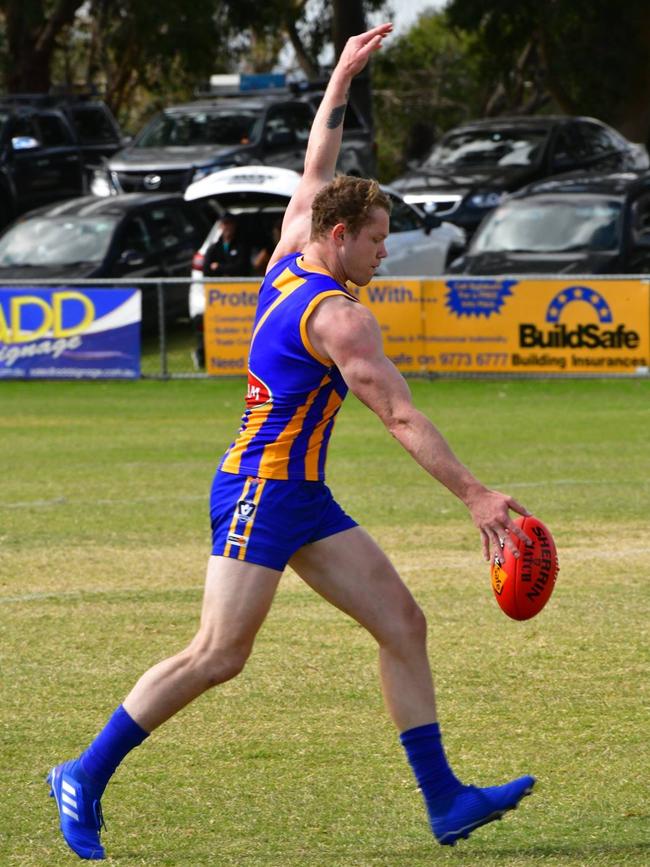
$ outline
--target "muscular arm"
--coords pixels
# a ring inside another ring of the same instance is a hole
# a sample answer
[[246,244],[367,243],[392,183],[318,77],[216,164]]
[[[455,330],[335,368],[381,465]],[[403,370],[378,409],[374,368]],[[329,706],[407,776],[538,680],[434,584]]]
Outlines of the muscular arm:
[[489,560],[491,547],[496,554],[500,549],[499,538],[505,538],[510,550],[516,549],[507,532],[527,541],[527,536],[515,525],[509,514],[509,509],[528,515],[527,510],[509,496],[488,489],[459,461],[436,426],[414,406],[407,383],[383,352],[381,333],[377,322],[367,309],[343,299],[336,298],[325,301],[318,307],[309,322],[310,336],[316,348],[337,365],[351,391],[376,414],[399,443],[427,472],[445,486],[465,504],[481,534],[484,556]]
[[392,24],[382,24],[364,33],[349,39],[332,74],[312,125],[306,151],[303,175],[284,216],[280,240],[267,266],[267,271],[282,255],[302,249],[309,239],[311,223],[311,204],[318,191],[333,179],[342,139],[343,121],[352,79],[365,67],[371,54],[379,49],[383,39],[392,29]]

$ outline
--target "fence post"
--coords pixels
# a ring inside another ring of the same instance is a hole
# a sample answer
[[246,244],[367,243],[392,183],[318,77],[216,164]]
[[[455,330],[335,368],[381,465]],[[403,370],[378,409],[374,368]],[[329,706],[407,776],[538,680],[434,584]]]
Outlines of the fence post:
[[162,282],[160,280],[157,284],[158,318],[159,322],[160,367],[161,377],[165,379],[169,379],[167,350],[164,289]]

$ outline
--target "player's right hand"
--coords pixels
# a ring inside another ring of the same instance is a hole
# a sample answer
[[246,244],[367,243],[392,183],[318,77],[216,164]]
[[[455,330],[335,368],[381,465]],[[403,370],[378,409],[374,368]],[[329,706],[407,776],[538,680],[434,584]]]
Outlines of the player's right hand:
[[366,65],[370,56],[381,47],[383,40],[393,29],[392,23],[383,23],[363,33],[349,38],[341,54],[337,65],[345,70],[350,77],[357,75]]

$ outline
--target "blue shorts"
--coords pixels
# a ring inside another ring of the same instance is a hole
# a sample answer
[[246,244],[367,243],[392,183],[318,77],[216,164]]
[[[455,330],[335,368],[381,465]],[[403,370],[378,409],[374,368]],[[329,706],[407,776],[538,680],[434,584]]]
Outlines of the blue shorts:
[[210,501],[210,513],[212,529],[213,555],[230,557],[282,571],[293,554],[303,546],[356,526],[357,522],[347,515],[334,499],[329,489],[323,482],[313,481],[263,479],[217,471],[212,486]]

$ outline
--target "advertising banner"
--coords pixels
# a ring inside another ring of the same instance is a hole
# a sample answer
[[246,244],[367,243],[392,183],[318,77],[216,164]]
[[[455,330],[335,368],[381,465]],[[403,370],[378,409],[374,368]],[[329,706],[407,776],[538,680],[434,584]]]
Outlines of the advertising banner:
[[0,287],[0,379],[58,378],[62,379],[135,378],[140,377],[140,342],[141,292],[133,289],[65,288],[34,288]]
[[[356,290],[357,298],[375,314],[383,334],[385,352],[403,373],[448,373],[613,374],[645,375],[650,369],[650,284],[640,279],[580,278],[576,279],[448,278],[431,280],[384,278]],[[257,300],[258,280],[206,284],[205,343],[207,372],[213,375],[246,374],[248,349]]]
[[[224,375],[246,374],[249,343],[253,328],[260,279],[205,284],[204,344],[207,373],[215,376]],[[406,372],[419,372],[422,368],[424,314],[422,304],[422,281],[418,279],[378,280],[367,286],[355,290],[360,301],[370,308],[378,320],[383,333],[386,353],[400,369]]]
[[423,355],[425,347],[425,321],[423,305],[423,280],[403,278],[392,279],[374,279],[370,285],[356,289],[357,298],[370,309],[377,319],[382,330],[385,353],[402,372],[415,373],[423,371]]
[[205,284],[204,338],[206,372],[211,375],[246,375],[249,345],[252,332],[258,296],[259,279],[246,281],[211,283]]
[[645,374],[650,366],[650,300],[648,284],[636,279],[626,280],[590,279],[478,279],[458,277],[424,282],[425,340],[428,370],[439,372],[612,374]]

